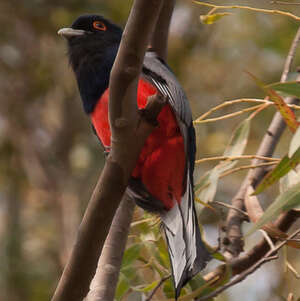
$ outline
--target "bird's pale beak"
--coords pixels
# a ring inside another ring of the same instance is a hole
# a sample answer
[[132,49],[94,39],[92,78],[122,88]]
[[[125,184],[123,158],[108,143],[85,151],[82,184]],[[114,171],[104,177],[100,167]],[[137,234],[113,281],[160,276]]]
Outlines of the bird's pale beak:
[[69,28],[63,28],[59,30],[58,30],[57,34],[62,36],[66,38],[70,38],[76,36],[81,36],[85,34],[86,32],[87,31],[77,29]]

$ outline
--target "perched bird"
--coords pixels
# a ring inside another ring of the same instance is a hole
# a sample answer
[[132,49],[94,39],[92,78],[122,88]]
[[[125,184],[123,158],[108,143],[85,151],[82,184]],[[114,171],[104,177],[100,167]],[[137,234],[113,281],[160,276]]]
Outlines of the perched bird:
[[[201,239],[200,233],[194,206],[193,183],[193,175],[195,155],[195,134],[192,122],[192,117],[188,101],[183,90],[170,69],[162,59],[153,51],[147,51],[144,59],[143,66],[138,85],[137,104],[140,109],[146,106],[148,97],[157,93],[164,95],[168,101],[159,114],[157,119],[158,125],[147,139],[141,152],[136,166],[132,174],[127,191],[135,200],[137,204],[146,210],[160,214],[167,242],[175,289],[175,295],[177,299],[183,285],[195,275],[204,268],[210,256]],[[68,40],[68,53],[71,65],[75,73],[85,112],[89,115],[96,134],[104,147],[108,152],[111,144],[111,135],[108,117],[109,87],[110,72],[116,57],[122,34],[121,28],[101,16],[95,15],[84,15],[76,19],[70,28],[62,28],[57,32]]]

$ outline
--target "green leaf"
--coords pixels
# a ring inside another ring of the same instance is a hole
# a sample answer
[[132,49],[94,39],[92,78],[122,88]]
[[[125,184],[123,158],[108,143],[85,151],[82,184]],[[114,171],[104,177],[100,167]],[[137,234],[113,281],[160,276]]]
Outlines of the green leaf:
[[297,167],[293,170],[290,170],[288,174],[280,179],[280,193],[284,192],[292,186],[298,184],[300,181],[300,173],[299,167]]
[[220,261],[225,262],[226,262],[226,259],[223,254],[222,254],[218,252],[215,252],[211,254],[213,258],[214,258]]
[[253,195],[257,195],[259,194],[289,172],[291,170],[290,161],[290,160],[287,155],[280,160],[280,161],[273,170],[268,173],[257,187]]
[[157,242],[156,245],[158,249],[157,259],[158,259],[161,265],[167,268],[170,268],[170,264],[168,252],[165,241],[164,240],[161,236],[160,238]]
[[159,282],[159,280],[157,280],[155,281],[150,284],[145,286],[146,285],[135,286],[131,286],[132,289],[139,292],[143,292],[145,293],[151,291],[156,287]]
[[297,150],[290,159],[288,156],[283,157],[276,167],[266,175],[262,181],[258,186],[253,194],[256,195],[262,192],[267,188],[276,182],[281,178],[286,175],[289,171],[296,167],[300,162],[300,148]]
[[267,85],[266,87],[269,89],[271,89],[288,94],[293,96],[300,97],[300,82],[298,81],[289,81],[291,82],[287,82],[283,83],[279,82]]
[[[206,282],[204,279],[200,273],[199,273],[188,282],[188,283],[191,288],[193,293],[198,290],[202,287],[208,284]],[[213,290],[212,288],[208,286],[200,292],[197,296],[198,297],[204,296],[212,292]],[[197,298],[193,297],[189,300],[194,300]]]
[[219,20],[225,16],[231,15],[231,13],[226,13],[226,12],[224,13],[219,13],[204,15],[200,15],[200,19],[201,23],[208,25],[212,24]]
[[298,208],[300,205],[300,183],[298,183],[290,188],[286,191],[279,195],[276,199],[267,209],[260,219],[255,224],[250,230],[247,234],[248,235],[252,234],[253,233],[258,229],[262,227],[262,226],[276,217],[282,212],[287,211],[294,208]]
[[292,157],[297,150],[299,149],[300,145],[300,126],[296,131],[291,140],[289,151],[288,155],[290,156],[288,157]]
[[194,189],[196,192],[203,187],[204,187],[210,184],[210,172],[208,172],[203,176],[201,177],[199,181],[194,187]]
[[124,252],[124,254],[122,264],[122,268],[125,268],[133,263],[139,257],[141,248],[142,247],[141,244],[135,244],[131,246]]
[[222,170],[217,166],[210,171],[209,172],[209,179],[208,177],[209,184],[207,187],[202,190],[198,196],[198,197],[201,201],[201,202],[205,203],[213,201],[214,197],[216,193],[218,182]]
[[[205,203],[213,201],[217,190],[218,181],[222,173],[234,167],[237,163],[237,161],[223,161],[215,167],[206,174],[196,186],[196,191],[203,187],[208,186],[201,190],[198,196],[201,202]],[[250,130],[250,120],[243,120],[235,130],[224,152],[224,156],[238,156],[242,155],[247,144],[249,134]]]
[[173,283],[174,282],[170,279],[166,280],[163,286],[163,291],[166,297],[170,299],[175,297],[175,289]]
[[229,143],[224,152],[224,156],[237,156],[242,155],[247,144],[250,128],[250,120],[246,119],[245,120],[240,123],[240,124],[235,130],[231,138]]
[[122,272],[120,272],[119,277],[119,279],[116,291],[115,298],[117,301],[121,300],[121,299],[130,288],[130,287],[129,283],[127,279]]

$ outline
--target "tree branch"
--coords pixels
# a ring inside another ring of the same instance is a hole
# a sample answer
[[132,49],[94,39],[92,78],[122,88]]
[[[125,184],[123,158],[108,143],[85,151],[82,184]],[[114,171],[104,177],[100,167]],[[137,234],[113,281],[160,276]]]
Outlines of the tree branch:
[[156,24],[155,29],[152,35],[151,44],[151,46],[155,51],[158,55],[160,57],[166,61],[167,60],[168,44],[169,27],[171,22],[171,19],[173,11],[175,4],[175,0],[167,0],[169,1],[164,1],[158,20]]
[[[238,256],[239,253],[243,251],[243,242],[241,229],[241,225],[245,218],[236,210],[229,210],[226,222],[227,225],[226,230],[226,242],[229,243],[225,245],[225,256],[229,258]],[[286,126],[286,125],[278,111],[274,116],[272,121],[264,136],[256,155],[261,156],[271,157]],[[249,171],[240,189],[231,201],[231,203],[235,208],[244,209],[244,201],[246,192],[250,184],[254,188],[261,180],[265,174],[265,168],[257,168],[257,169]],[[299,43],[300,35],[300,26],[291,45],[289,53],[287,57],[283,72],[281,77],[281,81],[286,81],[289,70],[297,47]],[[295,98],[289,97],[285,99],[288,104],[297,102]],[[252,162],[253,165],[257,165],[261,161],[255,158]]]
[[[154,127],[142,117],[138,113],[136,98],[138,78],[141,70],[145,51],[150,39],[150,35],[156,22],[162,1],[158,0],[135,0],[122,39],[116,60],[111,73],[110,86],[109,116],[112,134],[111,152],[108,157],[102,173],[87,208],[79,229],[77,240],[54,295],[52,301],[82,300],[88,292],[90,282],[94,274],[101,251],[114,215],[127,186],[129,178],[138,158],[140,152],[146,139]],[[161,96],[157,95],[156,99],[163,107],[164,103],[161,100]]]
[[[130,220],[132,215],[133,209],[132,201],[125,201],[123,200],[115,216],[107,239],[106,240],[102,254],[98,263],[98,267],[94,278],[91,284],[87,300],[94,301],[107,300],[113,300],[118,280],[123,253],[125,247],[130,225]],[[169,27],[173,9],[175,2],[174,0],[164,1],[153,33],[151,45],[161,58],[162,57],[166,61],[167,51],[167,47]],[[153,97],[148,98],[148,109],[142,111],[143,117],[145,118],[151,123],[156,124],[156,110],[160,111],[161,107],[154,98],[154,103],[153,101]],[[105,270],[105,266],[110,267]]]
[[127,238],[135,206],[134,201],[130,199],[128,195],[125,194],[115,215],[103,248],[95,275],[90,286],[90,291],[86,299],[88,301],[108,301],[114,299],[115,291],[117,285],[119,273],[121,266],[123,254],[126,246]]
[[[268,261],[268,257],[273,256],[275,252],[285,244],[288,240],[296,235],[300,230],[298,229],[297,231],[283,241],[274,249],[270,250],[270,245],[264,238],[253,248],[244,255],[238,258],[234,258],[227,263],[230,267],[232,272],[232,276],[239,275],[228,284],[219,288],[211,294],[202,297],[197,300],[200,301],[208,300],[213,297],[219,294],[227,288],[232,285],[243,280],[247,276],[254,271],[264,263]],[[296,221],[300,216],[300,212],[296,211],[290,211],[284,214],[283,214],[275,221],[274,225],[282,231],[286,232]],[[223,278],[226,272],[225,265],[221,265],[211,272],[204,276],[206,283],[210,283],[214,279],[218,280]],[[272,242],[275,243],[279,239],[271,238]]]

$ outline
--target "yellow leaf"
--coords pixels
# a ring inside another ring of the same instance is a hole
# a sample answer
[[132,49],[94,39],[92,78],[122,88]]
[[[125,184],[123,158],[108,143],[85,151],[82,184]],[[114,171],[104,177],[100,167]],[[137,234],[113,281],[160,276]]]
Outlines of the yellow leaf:
[[231,15],[231,13],[214,13],[216,14],[200,15],[200,21],[204,24],[209,25],[214,23],[220,19],[225,16]]

